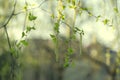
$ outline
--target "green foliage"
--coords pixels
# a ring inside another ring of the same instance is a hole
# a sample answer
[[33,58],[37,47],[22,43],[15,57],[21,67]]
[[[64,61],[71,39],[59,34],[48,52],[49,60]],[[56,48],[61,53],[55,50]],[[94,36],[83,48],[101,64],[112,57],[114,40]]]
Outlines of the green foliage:
[[72,55],[73,53],[73,49],[72,48],[68,48],[67,52],[68,50],[68,55]]
[[114,11],[117,13],[119,13],[118,8],[114,8]]
[[65,59],[64,67],[66,68],[69,67],[69,63],[70,65],[69,60],[70,60],[69,56],[66,56]]
[[65,56],[65,60],[64,65],[65,68],[69,67],[72,63],[72,60],[71,55],[72,57],[74,50],[73,52],[73,48],[69,48],[68,47],[67,52]]
[[101,15],[100,15],[96,17],[96,22],[100,19]]
[[25,35],[26,36],[25,32],[22,32],[22,39]]
[[33,27],[27,26],[26,33],[30,32],[31,30],[35,30],[35,29],[34,25]]
[[57,40],[55,35],[50,34],[50,36],[52,39],[55,44]]
[[37,19],[36,15],[35,17],[32,13],[29,13],[28,19],[31,21],[32,21]]
[[60,17],[63,21],[65,18],[64,14],[60,11],[58,11],[60,15]]
[[29,45],[28,44],[28,42],[26,40],[22,40],[19,42],[25,46]]
[[69,8],[76,9],[76,6],[74,5],[70,5]]
[[109,20],[110,19],[107,19],[103,20],[104,25],[108,24]]
[[[70,32],[70,36],[68,40],[67,39],[68,43],[67,43],[68,45],[66,51],[66,53],[64,57],[65,57],[64,60],[64,65],[62,66],[67,67],[71,64],[72,60],[71,56],[73,55],[74,51],[73,47],[72,46],[74,45],[71,45],[74,40],[76,39],[76,35],[79,34],[79,40],[80,54],[82,54],[82,40],[84,33],[84,32],[81,28],[77,27],[75,27],[76,20],[76,16],[79,15],[80,15],[84,12],[83,11],[87,12],[89,16],[93,17],[97,20],[95,21],[100,21],[100,19],[102,15],[98,15],[98,16],[93,15],[89,8],[88,8],[83,5],[77,6],[77,0],[66,0],[67,4],[62,5],[63,10],[55,10],[58,12],[58,16],[57,16],[53,14],[51,16],[52,20],[53,18],[55,22],[54,23],[53,29],[54,33],[52,34],[50,34],[51,39],[52,37],[53,42],[55,45],[55,49],[56,61],[60,60],[59,59],[59,42],[60,37],[59,37],[61,24],[62,22],[67,23],[65,20],[67,20],[67,18],[63,12],[65,12],[65,8],[68,7],[70,9],[74,10],[74,13],[72,17],[74,17],[74,19],[72,21],[73,25],[69,24],[66,26],[69,26]],[[20,51],[20,50],[23,46],[27,46],[29,43],[28,44],[26,37],[27,39],[28,34],[33,30],[35,30],[35,20],[37,19],[37,15],[36,17],[32,12],[28,12],[32,10],[30,9],[28,9],[28,5],[26,1],[26,4],[24,8],[26,12],[26,15],[29,21],[34,23],[32,24],[34,25],[28,25],[28,23],[26,27],[26,21],[25,23],[25,24],[24,24],[26,28],[25,29],[22,33],[22,35],[20,41],[18,41],[15,45],[15,46],[10,47],[10,52],[12,53],[12,57],[16,62],[17,60],[16,56],[17,57],[19,57],[18,55],[18,51]],[[9,64],[4,64],[7,65],[1,68],[0,66],[0,70],[2,73],[2,75],[6,77],[7,69],[9,72]],[[105,19],[101,21],[105,25],[109,25],[110,21],[109,19]],[[8,21],[4,27],[6,28],[7,25],[12,17],[12,16],[16,16],[16,15],[13,10],[13,12],[8,20]],[[116,58],[116,64],[119,65],[120,61],[120,54],[118,54]],[[115,9],[114,7],[114,11],[117,15],[119,12],[119,11],[117,7]],[[64,0],[60,0],[58,1],[65,2]],[[111,56],[110,54],[105,56],[107,56],[107,57]],[[7,38],[8,40],[8,44],[9,42],[9,38]],[[17,64],[15,62],[15,64],[13,66]]]
[[60,26],[58,22],[56,24],[55,22],[54,31],[58,33],[59,33],[59,26]]

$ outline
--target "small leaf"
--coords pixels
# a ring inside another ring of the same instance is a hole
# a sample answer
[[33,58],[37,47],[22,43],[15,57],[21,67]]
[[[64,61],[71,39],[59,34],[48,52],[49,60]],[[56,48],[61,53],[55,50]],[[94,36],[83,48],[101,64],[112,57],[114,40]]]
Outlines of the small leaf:
[[35,30],[35,27],[33,25],[32,30]]
[[117,14],[119,12],[118,9],[119,8],[114,8],[114,10]]
[[28,42],[24,40],[21,40],[20,43],[21,43],[25,46],[29,45],[28,44]]
[[54,38],[56,36],[51,34],[50,33],[51,38]]
[[74,8],[72,9],[78,8],[74,5],[70,5],[69,8]]
[[64,66],[65,68],[69,66],[69,56],[67,56],[66,55],[65,60]]
[[24,6],[24,10],[26,11],[27,10],[27,6]]
[[75,0],[72,0],[72,4],[75,5]]
[[85,6],[84,8],[80,8],[83,10],[88,11],[88,10]]
[[69,54],[69,55],[73,54],[73,49],[72,48],[68,48],[68,50],[67,50]]
[[70,0],[67,0],[68,3],[70,3]]
[[54,14],[51,14],[51,18],[54,19],[55,18]]
[[62,16],[62,20],[65,20],[65,16],[63,14]]
[[37,17],[35,16],[31,13],[29,13],[28,19],[31,21],[36,20]]
[[55,23],[54,29],[58,34],[59,32],[59,23]]
[[65,7],[67,6],[63,5],[63,9],[67,8]]
[[31,31],[31,27],[28,26],[26,30],[26,33]]
[[96,23],[98,21],[101,16],[102,15],[100,15],[96,17]]
[[25,35],[26,36],[24,32],[22,32],[22,39]]
[[65,62],[64,64],[64,68],[70,67],[69,66],[69,62]]
[[77,31],[82,31],[77,27],[75,27],[76,32]]
[[84,31],[82,29],[80,34],[83,35],[84,35]]
[[12,47],[10,51],[12,51],[10,52],[14,54],[16,52],[15,48]]
[[92,13],[88,11],[89,16],[93,16],[93,14]]
[[106,20],[103,20],[104,25],[108,24],[109,20],[108,19],[104,19]]
[[75,34],[71,35],[70,39],[71,38],[72,39],[76,39],[76,35]]
[[55,35],[50,34],[51,37],[54,43],[55,41],[55,44],[57,40]]

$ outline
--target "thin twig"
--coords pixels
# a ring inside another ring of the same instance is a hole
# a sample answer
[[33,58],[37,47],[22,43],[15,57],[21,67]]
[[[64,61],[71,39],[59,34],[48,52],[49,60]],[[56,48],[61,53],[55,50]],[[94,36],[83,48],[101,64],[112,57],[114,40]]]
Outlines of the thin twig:
[[[28,13],[26,8],[25,18],[23,28],[23,32],[25,30],[26,26],[27,15]],[[25,1],[26,7],[28,3],[27,4],[26,0]]]
[[[37,6],[26,10],[29,11],[40,7],[47,1],[49,0],[44,0]],[[18,15],[19,14],[24,13],[24,11],[19,11],[21,12],[14,13],[14,15]]]
[[6,34],[9,47],[10,51],[11,50],[11,46],[10,39],[8,34],[7,27],[5,25],[4,28]]
[[[16,0],[15,0],[15,4],[14,5],[13,10],[10,16],[7,20],[0,28],[0,29],[4,27],[4,26],[8,26],[7,25],[10,21],[12,17],[19,14],[24,13],[24,11],[19,11],[21,12],[15,13]],[[41,7],[44,2],[49,1],[47,0],[43,0],[45,1],[41,1],[43,2],[39,4],[39,6],[33,8],[27,9],[27,11],[35,9]]]
[[7,29],[7,26],[9,22],[12,18],[15,11],[15,9],[17,1],[15,0],[15,1],[12,13],[8,20],[7,21],[4,25],[3,27],[5,31],[6,34],[9,47],[10,51],[11,49],[11,45],[10,40]]
[[14,15],[15,9],[15,7],[17,3],[17,1],[15,0],[15,1],[12,13],[11,14],[7,21],[0,27],[0,29],[6,26],[7,26],[11,19]]
[[81,33],[80,35],[80,55],[82,55],[82,37],[83,37]]

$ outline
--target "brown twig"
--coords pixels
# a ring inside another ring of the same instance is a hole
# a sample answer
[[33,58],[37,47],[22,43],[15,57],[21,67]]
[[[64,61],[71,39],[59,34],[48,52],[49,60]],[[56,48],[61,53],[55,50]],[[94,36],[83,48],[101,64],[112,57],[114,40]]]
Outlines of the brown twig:
[[13,10],[10,16],[3,26],[1,28],[0,26],[0,30],[2,28],[4,28],[6,34],[9,47],[10,51],[11,50],[11,46],[10,39],[8,34],[7,27],[8,24],[12,18],[15,11],[15,9],[17,1],[15,0],[15,1],[14,5]]

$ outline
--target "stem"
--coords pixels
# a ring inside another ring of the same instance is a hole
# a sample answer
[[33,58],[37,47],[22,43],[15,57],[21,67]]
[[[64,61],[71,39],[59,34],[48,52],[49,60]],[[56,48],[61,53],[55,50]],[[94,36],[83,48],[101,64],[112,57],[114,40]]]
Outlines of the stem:
[[4,28],[7,38],[9,48],[11,51],[11,46],[10,39],[8,33],[6,26],[4,26]]
[[72,44],[72,38],[74,33],[74,29],[76,20],[76,7],[74,10],[73,23],[71,27],[69,26],[70,31],[70,35],[69,44],[69,48],[73,47],[71,46]]
[[80,34],[80,55],[82,55],[82,34]]
[[56,38],[55,49],[56,61],[57,63],[59,61],[59,57],[58,53],[59,55],[58,44],[58,34],[56,34]]

